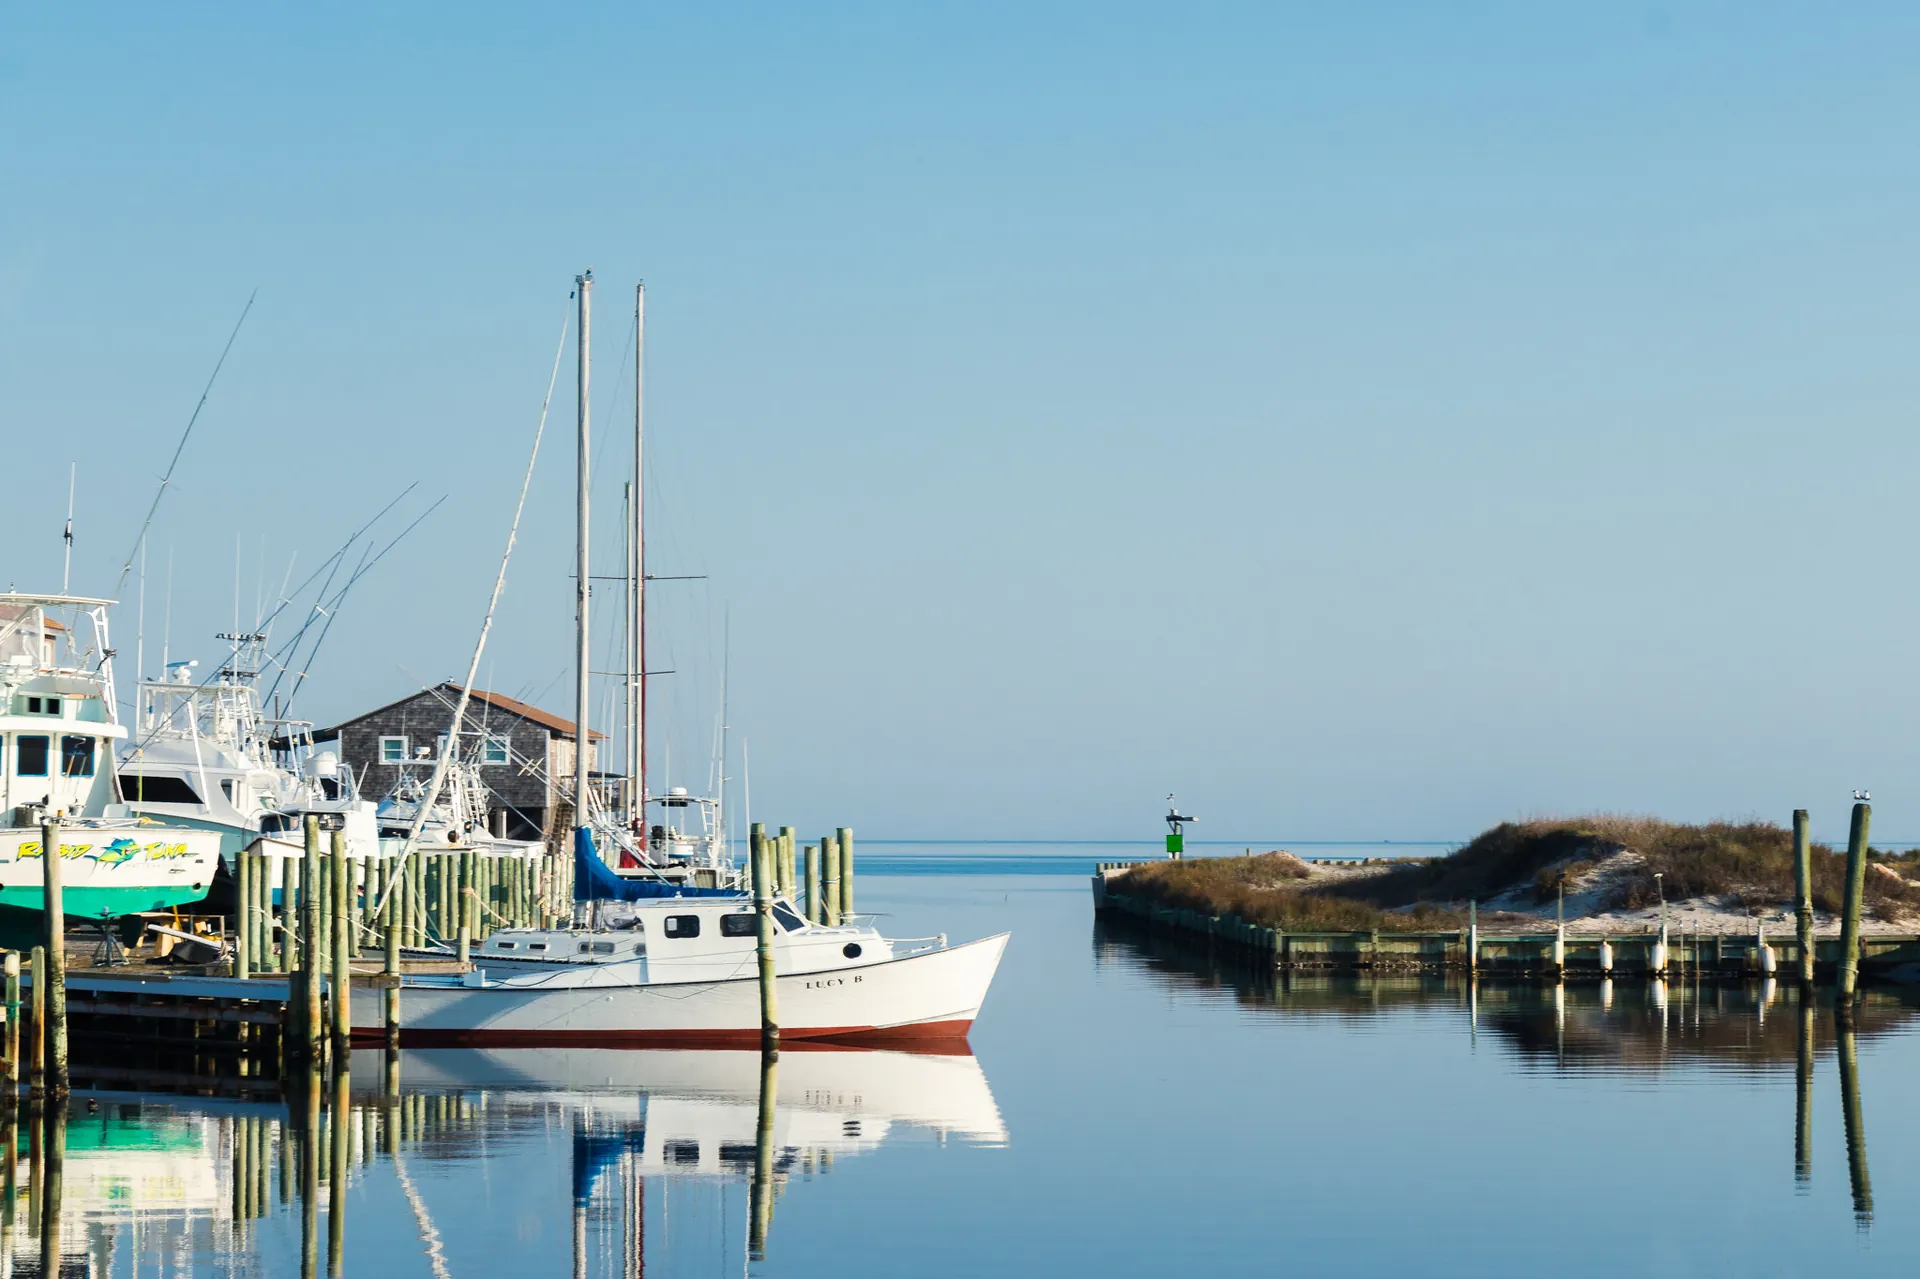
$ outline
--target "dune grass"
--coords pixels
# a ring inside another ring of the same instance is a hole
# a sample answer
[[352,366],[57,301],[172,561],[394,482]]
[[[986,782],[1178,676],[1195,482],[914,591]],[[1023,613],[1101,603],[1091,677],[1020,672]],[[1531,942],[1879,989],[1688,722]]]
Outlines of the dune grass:
[[[1470,898],[1485,900],[1528,886],[1536,903],[1550,902],[1561,873],[1574,880],[1593,865],[1626,849],[1639,853],[1644,862],[1624,873],[1601,905],[1610,909],[1638,909],[1656,904],[1661,890],[1654,876],[1663,875],[1666,899],[1718,898],[1733,907],[1791,908],[1794,892],[1793,840],[1787,827],[1762,822],[1682,824],[1652,818],[1600,815],[1499,824],[1450,856],[1394,868],[1383,875],[1329,885],[1320,891],[1388,908],[1415,902],[1458,902]],[[1810,857],[1815,908],[1831,913],[1841,910],[1845,875],[1845,854],[1816,843]],[[1868,873],[1865,896],[1870,912],[1888,918],[1920,906],[1920,891],[1891,876]]]
[[[1659,874],[1669,902],[1703,897],[1733,908],[1791,909],[1795,889],[1791,831],[1763,822],[1684,824],[1643,817],[1599,816],[1500,823],[1449,856],[1402,863],[1380,872],[1307,886],[1308,867],[1286,853],[1159,862],[1137,867],[1112,882],[1113,890],[1163,903],[1292,931],[1434,931],[1461,927],[1469,899],[1486,902],[1519,889],[1541,907],[1551,902],[1562,874],[1574,880],[1594,865],[1630,849],[1642,862],[1622,870],[1601,903],[1603,909],[1640,909],[1657,903]],[[1920,909],[1920,888],[1893,874],[1868,871],[1864,895],[1869,915],[1891,920]],[[1843,905],[1845,854],[1816,843],[1811,862],[1814,905],[1823,912],[1837,913]],[[1873,862],[1895,872],[1913,869],[1918,857],[1871,852]]]
[[1300,884],[1310,873],[1305,865],[1287,853],[1270,853],[1250,856],[1174,860],[1143,864],[1110,881],[1112,891],[1157,902],[1166,906],[1223,916],[1237,916],[1248,923],[1295,932],[1436,931],[1462,927],[1465,916],[1447,908],[1422,907],[1407,911],[1385,911],[1361,901],[1301,890]]

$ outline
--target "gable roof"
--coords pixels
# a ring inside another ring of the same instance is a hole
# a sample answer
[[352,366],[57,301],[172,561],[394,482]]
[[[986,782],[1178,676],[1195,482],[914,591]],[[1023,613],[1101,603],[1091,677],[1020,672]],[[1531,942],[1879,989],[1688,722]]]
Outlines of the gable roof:
[[[572,739],[577,736],[576,723],[504,695],[476,688],[471,691],[471,699],[536,724],[563,738]],[[437,686],[408,695],[335,725],[315,732],[315,739],[337,739],[341,730],[418,698],[424,694],[443,693],[457,699],[462,687],[450,680]],[[589,740],[606,740],[606,734],[589,728]]]

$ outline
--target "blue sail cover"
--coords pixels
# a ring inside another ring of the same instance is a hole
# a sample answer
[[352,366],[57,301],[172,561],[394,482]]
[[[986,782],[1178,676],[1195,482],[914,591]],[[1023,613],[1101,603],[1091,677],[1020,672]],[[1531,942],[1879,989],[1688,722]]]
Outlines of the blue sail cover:
[[573,1192],[576,1206],[587,1206],[603,1173],[618,1163],[624,1155],[630,1152],[637,1156],[643,1152],[645,1143],[645,1099],[643,1095],[641,1120],[633,1129],[624,1132],[598,1133],[590,1131],[583,1125],[577,1124],[573,1134]]
[[631,879],[620,876],[597,855],[589,828],[576,827],[574,851],[574,898],[576,902],[597,901],[630,901],[661,898],[725,897],[736,898],[746,895],[735,889],[705,888],[666,883],[658,880]]

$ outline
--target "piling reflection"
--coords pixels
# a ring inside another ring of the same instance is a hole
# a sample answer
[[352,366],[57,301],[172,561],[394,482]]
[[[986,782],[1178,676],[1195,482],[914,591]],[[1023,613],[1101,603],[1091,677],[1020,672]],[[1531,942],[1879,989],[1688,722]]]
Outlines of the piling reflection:
[[1811,999],[1802,999],[1799,1005],[1797,1021],[1796,1056],[1796,1113],[1794,1169],[1795,1181],[1803,1189],[1809,1184],[1812,1172],[1812,1134],[1813,1082],[1815,1059],[1815,1005]]
[[[473,1256],[470,1235],[490,1177],[516,1187],[510,1203],[530,1252],[510,1266],[532,1274],[644,1276],[650,1247],[648,1199],[659,1204],[653,1250],[680,1251],[668,1262],[701,1270],[767,1260],[776,1250],[774,1210],[790,1179],[823,1177],[839,1158],[918,1138],[957,1144],[1003,1145],[1006,1131],[979,1065],[971,1056],[789,1049],[774,1060],[753,1052],[647,1051],[356,1053],[343,1071],[291,1070],[272,1099],[237,1077],[195,1085],[196,1094],[83,1088],[68,1107],[47,1096],[0,1108],[6,1192],[0,1207],[0,1274],[244,1273],[236,1257],[258,1256],[255,1272],[309,1276],[375,1273],[396,1259],[356,1252],[350,1202],[403,1203],[418,1236],[419,1258],[406,1265],[442,1278],[509,1268],[506,1258]],[[523,1196],[528,1156],[572,1160],[571,1212]],[[540,1228],[571,1215],[571,1255],[541,1242]],[[685,1224],[710,1208],[725,1238]],[[703,1240],[722,1255],[688,1258],[688,1245]],[[137,1077],[136,1065],[115,1062],[116,1081]],[[550,1147],[555,1131],[571,1136],[571,1150]],[[488,1160],[511,1159],[505,1179]],[[457,1188],[465,1165],[475,1180]],[[392,1248],[390,1224],[377,1243]]]
[[1854,1017],[1850,1008],[1843,1004],[1838,1014],[1837,1053],[1842,1100],[1843,1119],[1854,1213],[1857,1225],[1864,1230],[1871,1225],[1873,1214],[1872,1190],[1868,1171],[1865,1133],[1861,1110]]
[[1812,1188],[1816,1072],[1819,1056],[1830,1050],[1836,1065],[1855,1226],[1868,1230],[1875,1219],[1859,1073],[1860,1041],[1909,1031],[1920,1018],[1920,988],[1874,986],[1838,1003],[1833,988],[1785,984],[1770,976],[1747,981],[1704,979],[1697,968],[1662,978],[1541,982],[1491,980],[1460,975],[1305,972],[1255,973],[1214,964],[1210,956],[1172,940],[1097,929],[1096,956],[1102,964],[1128,964],[1170,988],[1229,995],[1249,1015],[1355,1018],[1449,1006],[1457,1008],[1473,1047],[1491,1035],[1511,1054],[1520,1070],[1571,1074],[1655,1074],[1676,1067],[1715,1069],[1769,1081],[1791,1060],[1794,1074],[1793,1181],[1802,1194]]

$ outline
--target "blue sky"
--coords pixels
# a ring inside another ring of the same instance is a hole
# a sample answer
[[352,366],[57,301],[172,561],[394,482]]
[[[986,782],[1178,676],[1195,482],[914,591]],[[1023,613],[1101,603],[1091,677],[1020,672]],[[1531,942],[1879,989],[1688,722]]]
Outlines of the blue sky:
[[[632,282],[647,280],[653,571],[710,577],[656,588],[656,770],[704,778],[729,618],[732,724],[750,746],[755,817],[901,836],[1151,836],[1169,789],[1219,838],[1452,838],[1508,816],[1600,808],[1698,818],[1813,810],[1821,834],[1842,838],[1850,788],[1873,786],[1884,836],[1920,838],[1911,562],[1916,271],[1916,12],[1900,6],[1325,7],[1033,5],[333,8],[323,14],[212,6],[9,7],[0,21],[0,411],[13,476],[6,576],[23,589],[57,584],[67,463],[81,462],[75,589],[109,590],[161,469],[245,297],[260,292],[150,541],[149,638],[170,551],[174,654],[231,623],[237,533],[244,609],[408,483],[451,499],[357,589],[319,657],[301,713],[326,721],[465,668],[575,271],[598,275],[596,428],[620,435]],[[564,711],[570,616],[572,382],[565,374],[487,680]],[[611,518],[623,460],[612,440],[596,496]],[[619,567],[609,517],[600,572]]]

